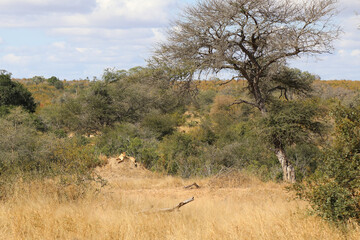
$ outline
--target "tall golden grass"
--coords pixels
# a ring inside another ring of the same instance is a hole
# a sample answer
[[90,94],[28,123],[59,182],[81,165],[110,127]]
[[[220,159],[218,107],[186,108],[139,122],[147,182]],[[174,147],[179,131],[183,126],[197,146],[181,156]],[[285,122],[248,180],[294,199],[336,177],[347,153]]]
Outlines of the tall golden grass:
[[[179,178],[156,175],[146,172],[134,176],[116,175],[108,176],[109,184],[98,192],[91,188],[79,195],[79,187],[75,186],[60,188],[52,181],[47,182],[19,183],[12,197],[0,203],[0,239],[146,239],[287,239],[330,239],[360,239],[360,229],[356,227],[350,228],[345,232],[334,227],[320,219],[306,214],[306,203],[299,200],[294,200],[292,195],[284,190],[284,186],[276,183],[263,183],[253,177],[240,173],[209,179],[198,179],[184,180]],[[196,197],[194,201],[173,212],[158,212],[160,208],[172,207],[192,196]],[[182,187],[195,181],[201,185],[200,189],[187,190]]]

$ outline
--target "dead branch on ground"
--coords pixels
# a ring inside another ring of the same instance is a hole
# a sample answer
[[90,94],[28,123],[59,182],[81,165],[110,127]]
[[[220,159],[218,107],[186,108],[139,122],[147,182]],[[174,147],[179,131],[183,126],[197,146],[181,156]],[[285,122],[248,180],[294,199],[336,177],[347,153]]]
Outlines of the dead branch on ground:
[[192,189],[192,187],[194,187],[198,189],[199,188],[201,187],[195,182],[193,184],[183,187],[186,189]]
[[176,206],[172,208],[166,208],[153,211],[144,211],[140,213],[149,213],[166,212],[172,212],[176,210],[178,210],[183,206],[193,201],[194,201],[194,197],[193,197],[189,199],[181,202]]
[[176,206],[172,208],[169,208],[161,209],[158,211],[165,212],[171,212],[177,210],[178,210],[183,206],[193,201],[194,201],[194,197],[193,197],[189,199],[181,202]]

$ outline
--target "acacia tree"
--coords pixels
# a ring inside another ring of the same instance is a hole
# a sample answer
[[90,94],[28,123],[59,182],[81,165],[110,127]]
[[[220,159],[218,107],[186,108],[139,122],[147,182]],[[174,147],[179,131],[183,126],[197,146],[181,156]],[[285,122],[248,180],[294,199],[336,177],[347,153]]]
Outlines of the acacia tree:
[[[196,5],[187,7],[184,11],[180,19],[174,22],[174,26],[168,31],[168,41],[160,45],[155,51],[153,59],[155,63],[165,63],[176,68],[180,66],[188,68],[194,71],[205,72],[212,71],[216,73],[225,70],[233,72],[233,79],[240,78],[247,80],[247,89],[250,99],[238,99],[235,104],[248,104],[260,110],[263,116],[267,115],[269,103],[273,94],[277,91],[285,92],[291,89],[305,92],[309,85],[304,85],[300,78],[295,79],[283,77],[287,60],[296,57],[306,54],[316,54],[327,53],[332,50],[332,41],[338,37],[340,31],[338,27],[332,23],[332,19],[336,12],[335,5],[337,0],[200,0]],[[294,181],[294,170],[287,157],[281,141],[274,141],[272,146],[284,170],[284,180]]]

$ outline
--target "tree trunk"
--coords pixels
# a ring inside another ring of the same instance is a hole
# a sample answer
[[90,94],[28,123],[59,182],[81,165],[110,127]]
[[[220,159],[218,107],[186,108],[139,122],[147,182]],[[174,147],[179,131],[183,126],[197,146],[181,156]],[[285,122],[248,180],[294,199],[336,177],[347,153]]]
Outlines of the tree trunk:
[[[275,153],[282,167],[283,173],[283,180],[286,182],[294,183],[296,182],[295,175],[295,170],[294,168],[287,157],[286,153],[282,145],[278,142],[274,142],[275,149]],[[265,104],[261,98],[258,104],[258,105],[263,117],[267,116],[267,110],[265,106]]]
[[283,180],[286,182],[295,183],[295,170],[294,168],[289,161],[283,148],[282,147],[278,147],[275,149],[275,153],[282,167],[283,173]]

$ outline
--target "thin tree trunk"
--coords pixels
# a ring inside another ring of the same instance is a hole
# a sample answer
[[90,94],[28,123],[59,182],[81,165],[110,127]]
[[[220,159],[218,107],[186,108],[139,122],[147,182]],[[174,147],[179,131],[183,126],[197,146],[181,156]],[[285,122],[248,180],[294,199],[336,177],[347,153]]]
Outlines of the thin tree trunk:
[[286,182],[295,183],[295,170],[291,163],[289,161],[283,148],[281,147],[279,147],[275,149],[275,153],[282,167],[283,173],[283,180]]
[[[284,149],[281,145],[281,144],[275,142],[274,144],[275,148],[275,153],[282,167],[283,173],[283,180],[286,182],[295,183],[296,181],[295,174],[295,170],[294,168],[287,157],[286,153]],[[264,103],[262,102],[259,103],[259,108],[263,116],[266,116],[267,114],[267,110]]]
[[[296,182],[295,175],[295,170],[294,168],[287,157],[286,153],[282,145],[278,142],[274,142],[275,152],[276,155],[282,167],[283,173],[283,180],[286,182],[294,183]],[[261,113],[264,118],[267,114],[267,109],[265,105],[264,101],[261,97],[261,92],[259,91],[256,99],[260,99],[257,103],[261,112]]]

